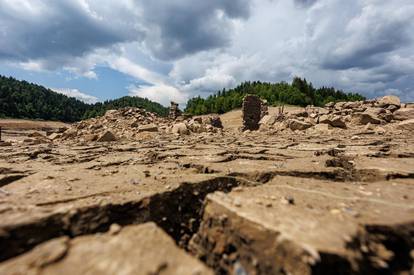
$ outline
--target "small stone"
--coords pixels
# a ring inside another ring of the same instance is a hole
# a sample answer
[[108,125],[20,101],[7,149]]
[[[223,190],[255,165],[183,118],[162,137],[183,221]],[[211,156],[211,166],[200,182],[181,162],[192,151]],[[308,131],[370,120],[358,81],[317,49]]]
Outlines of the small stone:
[[110,131],[107,131],[103,133],[97,140],[99,142],[109,142],[116,141],[117,139],[114,134]]
[[295,201],[293,197],[291,196],[286,196],[282,198],[282,203],[288,205],[294,205],[295,203]]
[[111,225],[108,232],[109,232],[110,235],[117,235],[122,229],[122,228],[119,224],[113,223],[115,224],[111,224]]

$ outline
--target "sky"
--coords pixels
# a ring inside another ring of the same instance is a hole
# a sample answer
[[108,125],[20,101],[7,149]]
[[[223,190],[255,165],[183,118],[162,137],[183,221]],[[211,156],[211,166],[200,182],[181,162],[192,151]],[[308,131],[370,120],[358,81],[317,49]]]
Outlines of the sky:
[[132,95],[149,98],[167,106],[171,100],[184,104],[189,98],[199,95],[203,97],[222,89],[235,87],[242,82],[258,80],[273,82],[285,81],[290,82],[294,76],[304,77],[316,86],[331,86],[351,92],[358,92],[370,98],[391,94],[397,95],[404,101],[414,101],[414,0],[176,0],[0,0],[0,74],[40,84],[59,92],[90,103]]

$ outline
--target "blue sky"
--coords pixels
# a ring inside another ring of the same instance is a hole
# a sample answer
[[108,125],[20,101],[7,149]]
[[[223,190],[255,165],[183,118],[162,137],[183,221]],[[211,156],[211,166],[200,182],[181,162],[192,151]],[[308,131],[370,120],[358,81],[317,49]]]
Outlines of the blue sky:
[[184,103],[191,97],[198,95],[205,96],[223,88],[231,88],[246,80],[279,81],[289,81],[295,76],[307,77],[316,86],[330,86],[374,97],[390,94],[398,95],[405,101],[414,101],[414,2],[410,0],[348,0],[213,0],[205,1],[183,0],[155,0],[151,1],[135,0],[0,0],[0,74],[37,83],[88,102],[94,102],[129,95],[136,95],[149,98],[165,105],[171,100]]

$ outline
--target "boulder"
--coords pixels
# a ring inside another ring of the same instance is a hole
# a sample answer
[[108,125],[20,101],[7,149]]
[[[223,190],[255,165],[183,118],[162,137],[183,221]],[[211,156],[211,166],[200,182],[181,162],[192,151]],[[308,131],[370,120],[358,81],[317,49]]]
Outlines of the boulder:
[[397,126],[398,129],[403,130],[414,131],[414,119],[411,119],[407,120],[400,122]]
[[331,129],[333,127],[328,124],[318,124],[311,128],[314,130],[318,132],[329,132]]
[[328,124],[332,126],[333,127],[343,128],[347,128],[346,124],[342,118],[341,116],[333,116],[330,120]]
[[333,127],[343,128],[347,128],[344,119],[339,115],[322,115],[319,119],[319,123],[322,124],[327,124]]
[[108,142],[117,141],[117,140],[116,136],[110,131],[108,130],[103,133],[103,134],[98,137],[97,141],[100,142]]
[[393,113],[394,119],[397,120],[405,120],[414,119],[414,108],[401,108]]
[[185,135],[189,134],[189,131],[186,124],[181,122],[182,123],[177,123],[173,125],[172,132],[172,133],[181,135]]
[[369,123],[374,124],[380,124],[381,122],[381,120],[376,117],[371,113],[356,113],[358,114],[353,114],[352,118],[352,122],[355,124],[361,125],[365,125]]
[[203,117],[199,123],[206,125],[211,125],[212,127],[219,128],[223,128],[222,122],[220,118],[221,117],[217,115],[213,115],[211,116]]
[[312,125],[312,124],[302,121],[295,119],[291,119],[286,123],[288,123],[288,127],[293,131],[300,130],[305,130],[313,126]]
[[388,107],[390,105],[394,105],[399,107],[401,105],[401,101],[400,101],[399,97],[391,95],[387,95],[389,96],[385,96],[377,100],[377,105],[380,107]]
[[378,116],[378,117],[387,122],[391,122],[392,121],[394,117],[392,113],[388,113],[387,111],[387,113],[383,113]]
[[392,105],[390,105],[385,109],[388,110],[393,113],[393,112],[397,111],[400,107],[401,106]]
[[220,116],[216,115],[214,116],[212,116],[211,119],[211,126],[215,127],[216,128],[220,128],[222,129],[223,127],[222,122],[220,118]]
[[331,108],[335,106],[335,102],[330,102],[325,104],[325,108]]
[[353,102],[347,102],[343,105],[343,109],[356,109],[361,107],[362,103],[363,102],[357,101]]
[[276,121],[277,117],[274,115],[266,115],[260,120],[259,124],[261,125],[265,125],[269,126],[273,125]]
[[138,131],[139,133],[142,132],[158,132],[158,127],[154,124],[149,124],[147,125],[143,125],[138,127]]

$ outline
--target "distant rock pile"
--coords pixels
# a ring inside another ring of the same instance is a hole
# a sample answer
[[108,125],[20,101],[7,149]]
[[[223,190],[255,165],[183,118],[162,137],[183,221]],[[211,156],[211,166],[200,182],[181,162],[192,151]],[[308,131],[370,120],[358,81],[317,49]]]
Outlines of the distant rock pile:
[[[199,133],[208,132],[217,133],[222,126],[219,116],[208,116],[192,118],[187,119],[180,122],[176,122],[171,118],[163,118],[139,108],[125,108],[117,110],[110,110],[106,112],[104,116],[96,118],[85,120],[74,124],[64,132],[60,134],[54,134],[48,137],[53,140],[64,141],[91,142],[109,142],[121,140],[136,140],[141,138],[144,133],[165,134],[172,134],[185,135],[193,133]],[[174,113],[178,114],[177,109]]]
[[[403,120],[410,120],[414,119],[414,106],[401,104],[400,99],[395,96],[386,96],[378,99],[373,100],[350,102],[331,102],[326,104],[324,108],[309,106],[303,110],[286,114],[282,116],[280,114],[266,116],[260,121],[261,127],[265,128],[267,127],[281,129],[279,130],[288,129],[294,131],[298,130],[302,131],[310,128],[321,129],[338,128],[345,129],[349,127],[355,127],[362,126],[369,127],[372,125],[384,125],[393,122],[397,122]],[[396,128],[405,129],[409,128],[411,124],[407,121]]]
[[91,141],[104,142],[115,141],[119,139],[135,139],[140,133],[147,132],[158,132],[166,129],[168,125],[168,120],[157,116],[157,115],[139,108],[124,108],[117,110],[110,110],[106,112],[104,116],[85,120],[74,124],[69,129],[59,136],[55,137],[55,139],[68,140],[73,140],[89,142]]

